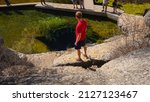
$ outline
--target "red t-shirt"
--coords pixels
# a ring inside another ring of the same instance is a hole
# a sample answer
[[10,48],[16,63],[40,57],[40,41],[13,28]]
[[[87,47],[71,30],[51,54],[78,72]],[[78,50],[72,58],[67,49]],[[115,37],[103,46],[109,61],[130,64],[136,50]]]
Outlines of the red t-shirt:
[[79,21],[78,22],[76,26],[76,38],[77,40],[77,36],[79,35],[80,32],[81,34],[80,42],[81,41],[82,41],[86,39],[86,33],[87,25],[87,21],[84,19],[83,19]]

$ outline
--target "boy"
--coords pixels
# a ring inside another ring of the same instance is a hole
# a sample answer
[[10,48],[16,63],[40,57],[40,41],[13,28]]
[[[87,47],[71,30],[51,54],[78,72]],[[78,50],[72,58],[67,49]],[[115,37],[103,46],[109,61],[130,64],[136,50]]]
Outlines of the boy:
[[75,49],[77,50],[77,54],[78,56],[77,61],[82,61],[81,56],[81,51],[80,50],[83,45],[84,48],[84,55],[87,59],[88,57],[86,51],[87,53],[87,47],[85,43],[86,37],[87,23],[87,21],[86,20],[82,18],[82,12],[78,11],[77,11],[75,15],[76,18],[78,22],[76,26],[76,34]]

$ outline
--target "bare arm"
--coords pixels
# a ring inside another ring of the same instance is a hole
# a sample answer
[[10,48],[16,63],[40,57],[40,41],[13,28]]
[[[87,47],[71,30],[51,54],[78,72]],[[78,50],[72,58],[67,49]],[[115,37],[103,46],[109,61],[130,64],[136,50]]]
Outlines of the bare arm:
[[79,33],[75,42],[75,44],[76,46],[79,41],[80,41],[81,37],[81,33]]

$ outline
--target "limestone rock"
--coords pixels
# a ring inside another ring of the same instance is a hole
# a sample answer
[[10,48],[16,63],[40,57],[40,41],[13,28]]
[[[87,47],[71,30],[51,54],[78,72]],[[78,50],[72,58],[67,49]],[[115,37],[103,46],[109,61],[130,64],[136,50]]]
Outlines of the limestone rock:
[[125,14],[125,13],[121,15],[118,20],[118,26],[120,27],[124,34],[128,35],[139,34],[139,35],[142,34],[142,35],[146,33],[148,29],[148,26],[146,24],[143,16],[137,16],[129,14]]
[[49,67],[53,66],[53,60],[58,56],[60,56],[59,53],[55,52],[47,52],[47,53],[33,54],[28,54],[26,55],[27,61],[28,62],[32,63],[33,65],[42,69],[45,68],[51,68]]
[[135,85],[144,84],[150,84],[150,52],[150,48],[145,48],[140,50],[134,51],[130,53],[125,56],[123,56],[109,62],[103,66],[99,69],[96,70],[98,71],[106,78],[105,80],[106,84],[117,84],[115,85],[121,84],[125,85],[126,84],[137,84]]
[[11,65],[13,66],[7,67],[4,69],[0,69],[0,84],[3,85],[8,85],[12,84],[10,85],[19,84],[26,84],[24,83],[28,84],[30,84],[32,83],[28,83],[26,80],[31,77],[33,77],[34,73],[38,72],[36,70],[37,68],[29,66],[23,65]]
[[24,65],[29,64],[27,61],[27,59],[25,55],[25,54],[20,53],[15,51],[11,49],[5,49],[2,57],[1,56],[1,60],[9,65],[20,65],[20,64]]
[[103,75],[102,77],[101,74],[94,72],[90,70],[84,69],[80,67],[64,66],[66,67],[54,67],[51,69],[46,69],[40,73],[38,74],[42,77],[36,77],[32,78],[32,80],[36,80],[36,84],[45,84],[62,85],[80,85],[85,84],[83,85],[87,84],[85,85],[94,84],[103,84],[105,83],[103,79]]
[[[128,49],[130,48],[127,47],[128,44],[132,48],[133,44],[133,41],[131,36],[125,37],[127,36],[119,36],[121,37],[116,37],[115,40],[108,40],[107,42],[100,44],[98,44],[94,46],[89,46],[87,52],[88,56],[90,56],[90,59],[85,59],[85,57],[83,55],[83,50],[80,51],[82,51],[82,55],[81,58],[83,59],[83,63],[78,62],[76,61],[77,55],[76,51],[71,52],[73,53],[68,54],[64,54],[61,56],[55,59],[53,64],[55,65],[53,66],[66,65],[70,65],[68,64],[72,65],[81,64],[83,65],[89,63],[87,64],[92,63],[93,63],[93,60],[99,61],[99,63],[103,61],[107,62],[108,61],[112,60],[129,52],[134,49]],[[141,39],[139,38],[135,38],[135,40]]]
[[145,15],[145,17],[144,15],[145,22],[147,25],[147,27],[148,25],[150,29],[150,10],[148,10],[148,11]]

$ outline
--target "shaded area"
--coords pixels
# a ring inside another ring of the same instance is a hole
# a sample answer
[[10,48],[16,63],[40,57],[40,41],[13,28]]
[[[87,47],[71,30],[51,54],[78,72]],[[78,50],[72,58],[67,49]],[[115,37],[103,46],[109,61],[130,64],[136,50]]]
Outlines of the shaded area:
[[17,81],[25,76],[30,76],[28,75],[34,74],[32,73],[36,71],[32,71],[36,69],[34,69],[34,65],[32,63],[28,62],[26,57],[25,56],[20,54],[20,55],[17,53],[11,50],[7,49],[5,49],[1,57],[0,62],[0,84],[3,85],[14,84],[18,84],[18,82]]
[[33,5],[20,5],[12,6],[0,7],[1,11],[0,13],[2,13],[7,15],[11,15],[13,14],[9,11],[14,11],[16,13],[20,15],[24,15],[23,14],[20,10],[34,10],[35,8],[34,9],[35,4],[31,4]]
[[[46,36],[40,36],[35,38],[37,39],[44,43],[49,49],[50,50],[58,51],[63,50],[67,50],[67,48],[71,48],[74,47],[75,37],[75,27],[72,27],[72,25],[68,25],[65,27],[59,28],[53,31],[49,31],[48,37]],[[89,43],[95,43],[99,38],[98,34],[92,34],[94,33],[90,27],[89,28],[87,34],[87,38],[86,42]]]
[[89,60],[84,62],[85,61],[71,63],[62,64],[56,65],[59,66],[78,66],[86,69],[92,67],[93,66],[97,66],[95,67],[99,68],[106,63],[110,61],[99,60],[90,58]]
[[50,30],[47,36],[43,36],[37,37],[35,38],[37,39],[44,43],[49,49],[50,50],[60,51],[61,50],[67,50],[65,49],[70,48],[74,46],[75,38],[74,29],[70,28],[72,27],[67,26],[65,27],[59,28],[55,30],[52,31]]
[[14,65],[23,65],[34,66],[32,63],[28,62],[26,56],[22,54],[20,54],[16,52],[9,49],[4,49],[3,52],[2,56],[0,60],[0,69],[6,68]]
[[0,75],[0,85],[10,85],[25,84],[25,83],[30,84],[32,83],[28,83],[27,82],[27,79],[28,81],[31,76],[31,78],[39,71],[35,69],[35,67],[28,66],[22,65],[16,65],[14,66],[9,67],[4,70],[3,69],[3,73],[4,74]]

